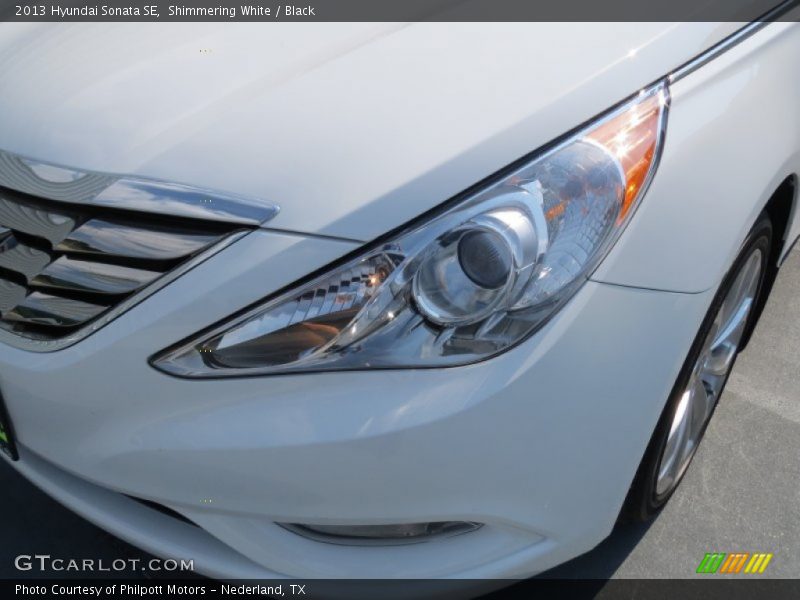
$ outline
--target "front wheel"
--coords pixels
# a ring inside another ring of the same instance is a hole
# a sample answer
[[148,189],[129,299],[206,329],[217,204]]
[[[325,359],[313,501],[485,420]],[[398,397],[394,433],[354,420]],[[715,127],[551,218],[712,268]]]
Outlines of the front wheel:
[[720,287],[682,369],[672,393],[649,444],[626,501],[624,515],[639,520],[645,520],[657,513],[676,489],[694,456],[732,369],[746,332],[751,325],[755,306],[761,293],[772,241],[772,226],[768,216],[762,215],[751,231],[732,267]]

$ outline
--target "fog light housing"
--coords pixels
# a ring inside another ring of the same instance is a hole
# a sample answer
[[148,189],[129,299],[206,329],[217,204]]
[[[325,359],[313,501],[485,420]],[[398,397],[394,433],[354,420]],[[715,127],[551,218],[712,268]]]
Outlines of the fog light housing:
[[397,545],[419,543],[467,533],[479,529],[482,523],[455,521],[400,524],[366,525],[329,525],[281,523],[282,527],[304,537],[320,542],[344,545]]

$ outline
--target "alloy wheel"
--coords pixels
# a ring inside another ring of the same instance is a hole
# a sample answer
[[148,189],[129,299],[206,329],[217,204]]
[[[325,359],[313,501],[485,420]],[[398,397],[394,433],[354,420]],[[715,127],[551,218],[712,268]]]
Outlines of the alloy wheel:
[[691,461],[715,407],[732,367],[741,344],[747,323],[758,293],[763,261],[762,249],[755,249],[747,259],[722,302],[709,331],[674,414],[658,467],[655,492],[657,496],[662,497],[674,489]]

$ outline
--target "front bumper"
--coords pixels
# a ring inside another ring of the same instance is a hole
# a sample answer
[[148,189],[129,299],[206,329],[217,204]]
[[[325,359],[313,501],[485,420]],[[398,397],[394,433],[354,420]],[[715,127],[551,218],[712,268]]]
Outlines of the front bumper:
[[[684,295],[589,282],[541,332],[511,351],[481,364],[451,369],[327,373],[204,381],[181,380],[149,367],[147,357],[230,310],[230,297],[214,302],[220,286],[227,284],[239,303],[253,302],[253,277],[263,275],[267,289],[276,289],[296,275],[281,267],[288,252],[298,274],[350,249],[342,243],[257,232],[194,270],[92,336],[67,350],[42,355],[0,346],[0,385],[17,433],[22,459],[13,465],[40,486],[95,523],[156,554],[195,560],[196,569],[216,577],[521,577],[541,571],[592,548],[611,531],[634,474],[688,348],[709,303],[711,292]],[[340,546],[308,540],[275,523],[364,524],[453,520],[485,523],[478,531],[429,543],[371,547]],[[154,501],[180,512],[200,526],[200,530],[143,507],[121,494]],[[272,256],[249,269],[247,256]]]

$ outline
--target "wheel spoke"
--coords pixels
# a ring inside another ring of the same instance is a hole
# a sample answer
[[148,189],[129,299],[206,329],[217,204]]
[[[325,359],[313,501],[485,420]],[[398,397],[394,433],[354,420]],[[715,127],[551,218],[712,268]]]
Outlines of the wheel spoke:
[[702,382],[699,377],[694,377],[693,382],[685,392],[679,404],[663,454],[657,482],[657,493],[661,494],[670,489],[680,478],[687,467],[694,453],[708,415],[713,404]]
[[750,257],[734,282],[720,309],[720,327],[719,332],[715,334],[712,348],[726,341],[734,340],[738,344],[757,292],[758,284],[760,279],[761,261],[761,251],[756,251]]
[[692,451],[699,441],[704,426],[713,409],[715,398],[709,391],[699,376],[694,378],[691,390],[693,412],[692,415],[690,440],[692,448],[687,449],[686,455]]
[[707,355],[706,360],[701,370],[703,373],[718,377],[724,376],[730,368],[737,351],[737,345],[729,340],[724,340],[712,347]]
[[736,310],[727,315],[727,320],[711,344],[712,349],[732,340],[738,341],[741,335],[752,305],[753,297],[746,297],[741,300]]
[[690,428],[689,423],[691,416],[691,393],[688,389],[684,394],[677,408],[662,456],[657,482],[657,493],[661,494],[668,490],[674,483],[678,476],[681,458],[685,447]]

